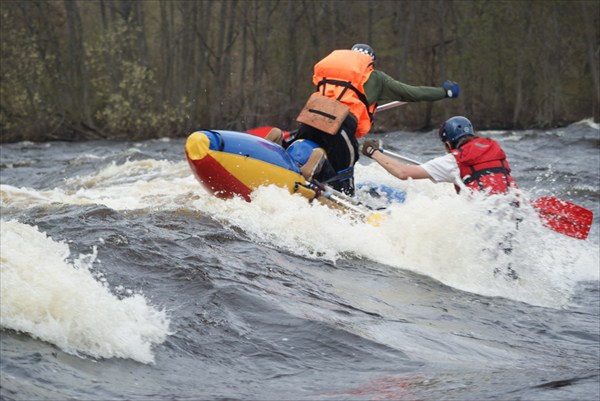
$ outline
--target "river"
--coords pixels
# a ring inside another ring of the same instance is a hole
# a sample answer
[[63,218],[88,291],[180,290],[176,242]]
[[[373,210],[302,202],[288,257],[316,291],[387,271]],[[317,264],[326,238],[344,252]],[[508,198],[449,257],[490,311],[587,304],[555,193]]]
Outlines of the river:
[[[502,143],[520,188],[527,197],[556,196],[594,211],[593,227],[587,240],[577,240],[544,228],[534,214],[526,214],[518,230],[485,200],[477,202],[456,195],[451,185],[397,180],[364,156],[356,167],[356,180],[382,183],[406,192],[406,202],[389,207],[378,227],[270,186],[256,191],[252,202],[218,199],[204,191],[192,175],[184,155],[184,138],[125,142],[100,141],[2,144],[1,149],[1,363],[0,400],[146,400],[150,399],[213,400],[597,400],[600,396],[600,299],[599,274],[600,128],[590,121],[580,121],[562,129],[482,132]],[[444,152],[434,130],[426,133],[396,132],[379,135],[388,149],[423,162]],[[500,252],[498,244],[511,231],[511,253]],[[518,274],[517,280],[506,274],[509,267]]]

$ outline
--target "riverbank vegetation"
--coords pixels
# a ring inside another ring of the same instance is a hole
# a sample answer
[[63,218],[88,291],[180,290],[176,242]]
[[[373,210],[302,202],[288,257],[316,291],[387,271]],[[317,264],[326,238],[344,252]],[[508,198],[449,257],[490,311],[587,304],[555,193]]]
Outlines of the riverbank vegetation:
[[453,114],[466,114],[478,128],[503,129],[556,126],[591,117],[600,120],[600,2],[593,0],[548,1],[490,0],[455,1],[435,0],[396,1],[282,0],[143,0],[3,0],[0,4],[0,127],[3,141],[36,140],[135,139],[184,136],[192,130],[204,128],[241,130],[262,125],[276,125],[290,130],[296,126],[295,118],[312,89],[312,65],[335,48],[348,48],[356,43],[370,43],[377,53],[376,67],[407,84],[438,86],[448,78],[461,84],[461,95],[457,100],[412,104],[378,114],[374,131],[431,129]]

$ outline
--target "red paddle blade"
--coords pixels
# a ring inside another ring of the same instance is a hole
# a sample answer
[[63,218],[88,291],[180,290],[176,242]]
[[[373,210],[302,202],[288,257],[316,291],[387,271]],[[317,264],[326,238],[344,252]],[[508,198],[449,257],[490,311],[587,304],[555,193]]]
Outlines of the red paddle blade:
[[547,227],[557,232],[579,239],[585,239],[588,235],[592,224],[593,216],[593,212],[573,203],[552,197],[542,197],[532,202],[532,206],[538,211],[543,224]]
[[[264,138],[270,132],[272,128],[275,128],[272,126],[265,126],[261,127],[253,128],[245,131],[247,132],[247,133]],[[289,131],[282,130],[283,136],[284,134],[284,139],[287,139],[290,135]]]

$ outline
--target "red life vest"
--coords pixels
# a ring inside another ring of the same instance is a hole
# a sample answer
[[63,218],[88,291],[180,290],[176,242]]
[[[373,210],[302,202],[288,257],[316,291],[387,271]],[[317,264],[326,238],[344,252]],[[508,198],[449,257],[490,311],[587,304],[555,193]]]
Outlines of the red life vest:
[[363,86],[373,70],[373,63],[370,57],[366,54],[350,50],[336,50],[317,63],[314,67],[313,83],[317,86],[317,90],[327,97],[339,100],[350,108],[351,112],[357,120],[356,138],[361,138],[370,130],[376,108],[376,104],[369,106]]
[[497,142],[491,139],[476,137],[475,138],[456,149],[451,151],[457,161],[461,179],[466,186],[474,190],[487,191],[491,194],[499,194],[506,193],[510,187],[517,188],[516,182],[510,175],[511,170],[509,165],[506,160],[506,155]]

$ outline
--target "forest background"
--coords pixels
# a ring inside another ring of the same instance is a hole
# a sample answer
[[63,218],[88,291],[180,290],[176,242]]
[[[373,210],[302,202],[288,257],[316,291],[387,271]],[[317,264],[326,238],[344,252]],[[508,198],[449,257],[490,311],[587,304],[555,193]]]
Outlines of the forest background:
[[2,142],[33,140],[137,139],[184,136],[197,129],[244,129],[271,124],[287,129],[296,128],[295,118],[312,90],[312,70],[314,63],[335,49],[351,47],[355,43],[369,43],[377,53],[376,68],[409,85],[439,86],[448,78],[462,85],[459,99],[430,103],[414,103],[377,114],[374,131],[430,129],[454,114],[468,115],[478,129],[507,129],[556,127],[591,117],[600,121],[600,0],[508,0],[353,1],[325,0],[6,0],[0,1],[0,126]]

